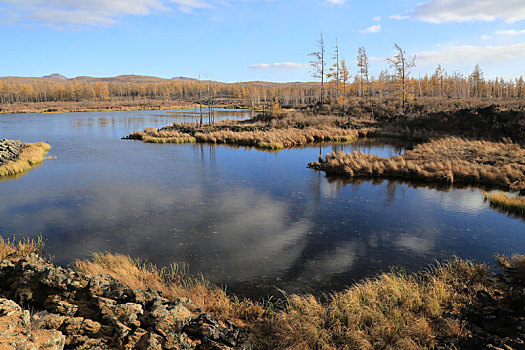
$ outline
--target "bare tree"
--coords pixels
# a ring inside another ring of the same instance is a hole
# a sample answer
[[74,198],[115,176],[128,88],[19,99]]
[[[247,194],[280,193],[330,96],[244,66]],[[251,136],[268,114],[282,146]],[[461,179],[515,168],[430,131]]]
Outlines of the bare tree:
[[367,99],[369,99],[372,117],[374,117],[373,107],[373,103],[371,94],[369,74],[369,63],[365,48],[361,46],[358,50],[357,63],[361,77],[361,80],[364,80],[366,84],[366,93]]
[[410,74],[410,70],[415,66],[415,62],[416,56],[408,57],[406,53],[400,46],[395,43],[394,46],[397,52],[393,57],[387,59],[390,65],[395,71],[396,79],[399,85],[399,89],[401,96],[403,113],[406,113],[407,98],[408,96],[407,91],[407,87],[408,79]]
[[323,104],[324,86],[324,81],[326,64],[325,57],[325,47],[324,40],[322,32],[320,34],[320,38],[317,43],[317,50],[308,55],[314,58],[310,63],[313,69],[312,74],[313,78],[320,78],[321,82],[320,95],[320,99],[321,105]]
[[339,84],[341,79],[340,78],[340,67],[339,52],[339,48],[337,38],[336,40],[336,44],[334,47],[334,56],[331,58],[335,61],[329,69],[329,73],[328,73],[326,78],[331,79],[331,83],[335,85],[335,90],[331,89],[336,92],[335,93],[336,100],[339,96]]

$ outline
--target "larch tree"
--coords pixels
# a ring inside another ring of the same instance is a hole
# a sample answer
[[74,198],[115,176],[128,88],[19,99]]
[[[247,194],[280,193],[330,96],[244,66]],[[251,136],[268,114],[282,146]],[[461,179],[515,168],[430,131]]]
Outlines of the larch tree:
[[358,49],[357,64],[361,76],[361,80],[366,83],[366,89],[365,94],[370,103],[372,118],[374,117],[373,106],[373,102],[371,96],[370,82],[369,75],[369,62],[365,47],[361,47]]
[[444,79],[445,71],[439,63],[438,66],[432,76],[432,81],[433,85],[439,93],[437,94],[441,97],[443,96],[444,86]]
[[472,73],[470,77],[472,82],[473,88],[473,92],[475,97],[481,97],[481,85],[483,78],[483,73],[480,68],[479,64],[476,64]]
[[334,62],[330,68],[326,78],[330,79],[330,82],[333,86],[335,88],[334,91],[335,98],[337,99],[339,95],[340,72],[339,49],[337,38],[336,40],[336,44],[334,48],[334,56],[331,58],[335,61]]
[[410,71],[415,66],[415,62],[416,56],[407,57],[406,51],[402,49],[399,45],[395,43],[394,46],[397,53],[392,57],[387,59],[390,65],[390,67],[394,69],[395,73],[396,81],[398,85],[398,91],[401,97],[403,113],[406,113],[406,107],[408,99],[408,95],[407,91],[408,83],[409,79]]
[[321,82],[320,89],[320,101],[321,105],[323,104],[324,86],[325,70],[326,66],[325,53],[325,47],[324,40],[322,32],[320,34],[320,38],[317,43],[317,50],[308,55],[313,57],[312,61],[310,61],[310,66],[311,64],[313,70],[311,75],[315,78],[319,78]]

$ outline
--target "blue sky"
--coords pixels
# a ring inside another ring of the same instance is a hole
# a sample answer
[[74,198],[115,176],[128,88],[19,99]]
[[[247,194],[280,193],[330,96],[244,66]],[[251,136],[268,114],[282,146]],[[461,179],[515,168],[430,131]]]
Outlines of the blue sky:
[[329,58],[337,37],[342,57],[350,63],[351,73],[356,71],[354,60],[359,46],[364,46],[371,59],[371,71],[375,74],[388,67],[384,58],[392,55],[394,41],[411,55],[416,54],[418,67],[413,70],[413,75],[431,73],[439,62],[451,74],[454,70],[468,75],[477,62],[489,79],[500,75],[507,79],[525,74],[525,0],[385,0],[367,1],[341,0],[0,0],[0,35],[2,42],[0,61],[0,75],[39,76],[57,72],[72,78],[79,75],[112,76],[123,74],[153,75],[163,77],[207,75],[214,80],[229,82],[255,80],[278,81],[311,81],[308,53],[314,50],[321,31],[324,35]]

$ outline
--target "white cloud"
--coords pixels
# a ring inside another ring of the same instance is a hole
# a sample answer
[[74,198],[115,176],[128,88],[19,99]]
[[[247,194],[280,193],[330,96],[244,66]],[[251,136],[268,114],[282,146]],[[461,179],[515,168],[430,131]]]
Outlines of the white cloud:
[[492,36],[488,35],[481,35],[481,39],[484,40],[491,40],[492,38]]
[[457,22],[482,21],[492,21],[499,19],[511,23],[525,19],[525,0],[500,0],[496,1],[492,0],[430,0],[416,6],[413,14],[415,18],[428,22],[434,23]]
[[195,10],[200,9],[211,8],[215,5],[219,6],[223,6],[235,0],[4,0],[5,5],[3,10],[5,14],[14,14],[21,19],[23,18],[54,26],[69,25],[108,25],[116,22],[119,18],[130,15],[147,15],[155,11],[164,12],[168,12],[176,9],[182,12],[191,13]]
[[373,20],[376,21],[381,21],[382,16],[381,18],[381,16],[380,16],[373,17]]
[[346,0],[327,0],[328,3],[338,5],[344,5],[342,4],[346,3]]
[[395,14],[388,17],[391,19],[400,21],[401,20],[405,20],[409,18],[408,16]]
[[467,63],[474,64],[478,63],[483,64],[498,63],[519,60],[525,60],[525,42],[503,46],[472,46],[468,45],[460,46],[452,46],[444,47],[439,50],[421,52],[416,55],[418,64],[425,66],[434,66],[438,64],[442,64]]
[[277,71],[298,70],[304,70],[309,68],[309,64],[297,63],[288,62],[280,63],[276,62],[271,64],[262,63],[249,66],[250,69],[265,70]]
[[377,24],[379,25],[372,25],[364,29],[359,31],[361,33],[376,33],[380,31],[381,31],[382,28],[381,25]]
[[513,30],[501,30],[496,32],[497,35],[510,36],[512,36],[525,35],[525,30],[517,30],[511,29]]
[[188,13],[192,13],[194,9],[198,9],[207,8],[213,7],[208,3],[200,0],[169,0],[172,2],[179,5],[178,9],[183,12]]

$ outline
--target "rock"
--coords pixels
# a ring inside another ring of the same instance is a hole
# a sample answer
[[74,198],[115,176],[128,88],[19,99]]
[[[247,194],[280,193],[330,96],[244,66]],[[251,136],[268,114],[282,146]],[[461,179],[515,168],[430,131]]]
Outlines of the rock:
[[22,309],[18,304],[11,300],[0,298],[0,349],[63,349],[65,344],[65,337],[60,331],[54,330],[48,330],[38,329],[37,325],[32,325],[29,311]]
[[[85,349],[253,349],[247,329],[239,327],[230,322],[218,320],[208,314],[202,313],[202,309],[186,298],[170,301],[154,291],[133,290],[110,276],[101,276],[93,277],[68,269],[57,267],[33,254],[20,259],[6,260],[0,261],[0,296],[7,298],[0,300],[0,324],[6,329],[0,328],[0,349],[5,344],[8,349],[12,341],[37,347],[42,342],[47,342],[56,348]],[[27,311],[23,311],[18,304],[27,305],[37,311],[31,319]],[[38,330],[31,332],[31,326]],[[14,334],[7,337],[2,334]]]
[[4,139],[4,140],[0,141],[0,166],[10,161],[17,159],[23,148],[23,144],[19,141],[8,140]]

